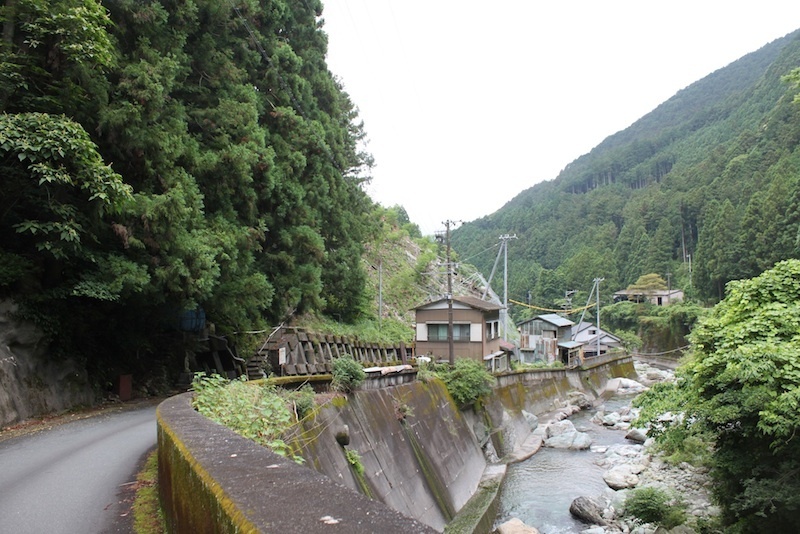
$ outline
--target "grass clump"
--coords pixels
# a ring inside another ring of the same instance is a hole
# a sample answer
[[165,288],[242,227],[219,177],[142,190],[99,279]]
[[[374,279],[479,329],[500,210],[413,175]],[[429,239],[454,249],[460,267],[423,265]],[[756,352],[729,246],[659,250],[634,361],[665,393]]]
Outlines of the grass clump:
[[344,356],[333,359],[332,365],[333,369],[333,378],[331,386],[334,390],[349,393],[356,389],[360,384],[364,382],[366,375],[360,363],[354,360],[353,356],[345,355]]
[[465,358],[456,360],[453,367],[446,363],[421,365],[418,378],[423,381],[433,377],[438,378],[443,381],[456,404],[461,407],[465,407],[474,403],[480,398],[491,393],[495,380],[493,376],[485,368],[481,362]]
[[686,522],[687,517],[685,503],[672,497],[664,490],[654,487],[645,487],[632,490],[630,494],[625,501],[625,515],[631,515],[643,523],[657,524],[667,529],[671,529]]
[[295,421],[287,400],[274,386],[263,384],[248,384],[245,378],[231,381],[218,375],[206,375],[200,372],[193,381],[194,398],[193,406],[201,414],[229,428],[235,432],[268,448],[280,455],[292,458],[299,463],[303,462],[301,457],[291,455],[289,448],[282,437],[293,425]]

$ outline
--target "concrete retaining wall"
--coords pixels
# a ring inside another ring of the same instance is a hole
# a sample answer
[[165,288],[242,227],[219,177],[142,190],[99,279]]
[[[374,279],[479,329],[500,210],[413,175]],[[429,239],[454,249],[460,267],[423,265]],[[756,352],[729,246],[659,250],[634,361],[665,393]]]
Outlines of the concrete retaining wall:
[[[501,456],[519,446],[532,432],[524,412],[541,414],[563,406],[569,392],[577,389],[596,399],[610,378],[635,374],[630,357],[579,370],[547,370],[501,375],[494,393],[477,410],[459,411],[439,381],[412,383],[359,392],[321,408],[288,440],[307,461],[307,468],[294,464],[202,417],[191,408],[187,394],[166,401],[159,408],[159,463],[162,497],[172,532],[310,532],[320,530],[319,518],[326,515],[341,518],[346,532],[422,532],[443,530],[476,492],[487,465],[476,434],[491,435]],[[488,499],[485,513],[472,511],[474,528],[467,531],[484,531],[492,522],[492,499]],[[363,476],[348,462],[347,450],[363,465]],[[206,521],[215,525],[214,530],[203,530]]]
[[195,534],[275,532],[388,533],[428,533],[434,530],[321,474],[281,457],[199,414],[191,406],[191,394],[182,394],[164,401],[158,409],[159,492],[170,532]]
[[[313,468],[328,476],[383,502],[392,508],[435,528],[440,531],[471,497],[479,483],[486,464],[483,454],[470,428],[440,381],[433,380],[426,383],[418,382],[377,390],[360,391],[346,399],[340,399],[319,410],[290,440]],[[361,481],[349,466],[346,456],[346,448],[358,454],[364,467],[364,477]],[[336,439],[346,428],[348,445],[342,446]]]

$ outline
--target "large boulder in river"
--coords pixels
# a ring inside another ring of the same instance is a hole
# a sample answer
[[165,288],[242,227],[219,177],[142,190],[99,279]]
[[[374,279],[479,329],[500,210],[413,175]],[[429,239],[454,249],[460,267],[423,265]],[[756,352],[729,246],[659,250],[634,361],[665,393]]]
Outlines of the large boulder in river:
[[613,467],[604,473],[603,478],[607,485],[614,490],[626,489],[635,487],[639,482],[638,474],[643,470],[643,466],[638,464],[624,464]]
[[555,422],[553,422],[547,425],[546,429],[545,438],[549,438],[563,434],[567,434],[576,432],[574,425],[571,421],[567,420],[562,420]]
[[543,444],[546,447],[562,449],[579,450],[588,449],[592,444],[592,438],[586,433],[577,431],[571,421],[567,420],[550,423],[547,427]]
[[498,526],[494,533],[497,534],[539,534],[539,531],[535,528],[527,525],[518,518],[513,518],[508,521]]
[[589,449],[593,443],[592,439],[587,433],[575,431],[572,431],[554,436],[545,440],[543,445],[547,447],[560,449],[581,450]]
[[600,525],[604,526],[608,524],[602,515],[603,507],[593,499],[585,496],[580,496],[572,501],[569,510],[574,517],[582,521],[595,525]]

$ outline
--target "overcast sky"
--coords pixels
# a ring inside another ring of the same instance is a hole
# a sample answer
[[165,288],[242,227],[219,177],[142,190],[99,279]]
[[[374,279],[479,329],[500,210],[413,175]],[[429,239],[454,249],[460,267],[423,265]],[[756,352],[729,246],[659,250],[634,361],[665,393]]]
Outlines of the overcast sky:
[[445,220],[468,222],[494,212],[519,193],[540,181],[553,179],[569,163],[589,151],[608,136],[627,127],[681,89],[770,42],[800,28],[800,1],[762,0],[755,2],[700,0],[647,1],[643,0],[573,0],[569,1],[505,0],[478,3],[470,0],[324,0],[324,31],[329,35],[328,64],[360,110],[376,165],[368,191],[374,200],[387,207],[400,203],[427,236],[442,228]]

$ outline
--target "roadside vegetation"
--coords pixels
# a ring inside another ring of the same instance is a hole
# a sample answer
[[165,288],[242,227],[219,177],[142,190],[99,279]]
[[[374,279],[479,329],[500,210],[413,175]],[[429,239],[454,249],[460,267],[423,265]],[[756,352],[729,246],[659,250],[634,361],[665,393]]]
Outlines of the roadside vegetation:
[[148,456],[143,470],[138,474],[136,495],[133,507],[134,521],[134,530],[136,534],[162,534],[166,532],[166,527],[158,496],[158,456],[156,450]]

